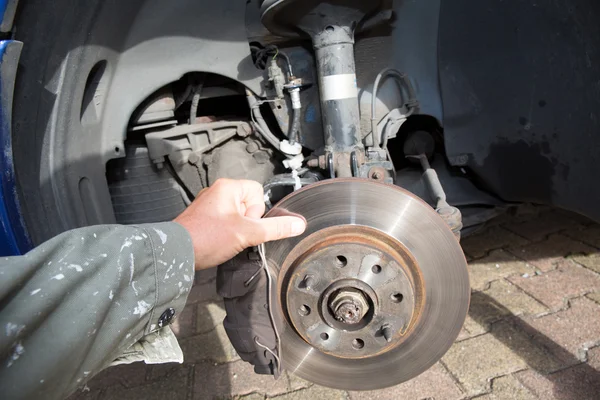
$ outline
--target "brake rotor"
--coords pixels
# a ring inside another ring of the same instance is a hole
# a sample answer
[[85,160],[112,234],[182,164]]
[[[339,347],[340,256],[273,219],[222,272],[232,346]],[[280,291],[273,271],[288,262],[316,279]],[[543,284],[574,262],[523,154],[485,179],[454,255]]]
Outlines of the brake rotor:
[[454,342],[464,322],[469,304],[470,292],[467,265],[458,241],[445,223],[430,206],[414,195],[398,187],[361,179],[350,178],[323,181],[294,192],[278,203],[266,217],[289,213],[300,214],[307,220],[307,230],[302,236],[266,244],[266,258],[272,271],[276,271],[272,309],[281,340],[280,355],[285,369],[309,381],[334,388],[349,390],[369,390],[392,386],[416,377],[437,362]]

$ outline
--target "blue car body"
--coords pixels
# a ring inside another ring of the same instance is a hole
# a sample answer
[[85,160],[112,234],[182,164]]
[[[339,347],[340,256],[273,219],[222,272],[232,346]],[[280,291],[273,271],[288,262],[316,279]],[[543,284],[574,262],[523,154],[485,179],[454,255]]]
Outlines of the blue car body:
[[[11,122],[12,104],[12,98],[14,87],[14,76],[18,61],[18,57],[22,43],[9,39],[0,41],[0,144],[1,148],[0,157],[0,170],[2,174],[0,181],[0,256],[6,256],[22,254],[29,250],[31,246],[23,220],[16,189],[16,183],[12,152]],[[16,3],[9,0],[0,0],[0,20],[4,20],[5,15],[9,6],[16,7]]]

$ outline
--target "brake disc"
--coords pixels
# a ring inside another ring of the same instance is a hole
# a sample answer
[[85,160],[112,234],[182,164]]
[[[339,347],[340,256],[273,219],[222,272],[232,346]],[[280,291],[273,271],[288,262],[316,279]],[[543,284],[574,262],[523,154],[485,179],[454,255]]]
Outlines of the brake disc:
[[305,379],[321,385],[348,390],[369,390],[391,386],[414,378],[437,362],[454,342],[464,322],[469,304],[470,293],[467,265],[460,245],[448,227],[432,208],[416,196],[398,187],[355,178],[322,181],[295,192],[282,200],[266,216],[290,213],[300,214],[307,219],[307,230],[302,236],[266,244],[266,256],[270,269],[276,272],[272,311],[281,338],[280,355],[285,369]]

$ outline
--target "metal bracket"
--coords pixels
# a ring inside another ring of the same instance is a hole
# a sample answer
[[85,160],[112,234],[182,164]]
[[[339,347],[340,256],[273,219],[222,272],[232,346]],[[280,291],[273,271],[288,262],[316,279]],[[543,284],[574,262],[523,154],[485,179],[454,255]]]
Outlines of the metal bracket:
[[[179,125],[166,130],[150,133],[145,136],[151,160],[159,165],[165,161],[165,158],[181,152],[192,153],[199,155],[207,152],[220,145],[235,136],[248,137],[252,132],[251,126],[248,122],[240,121],[218,121],[214,122],[204,123],[189,125]],[[178,161],[188,162],[188,158]]]

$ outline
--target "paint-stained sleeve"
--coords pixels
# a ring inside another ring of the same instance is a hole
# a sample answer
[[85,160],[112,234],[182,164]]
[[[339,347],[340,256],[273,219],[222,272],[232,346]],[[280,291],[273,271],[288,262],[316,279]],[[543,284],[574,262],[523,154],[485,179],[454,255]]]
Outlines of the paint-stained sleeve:
[[194,255],[190,237],[187,231],[176,222],[133,226],[105,225],[77,229],[59,235],[23,256],[0,258],[0,386],[4,399],[62,399],[88,380],[144,336],[158,329],[160,315],[171,307],[175,310],[175,318],[181,313],[192,285],[194,274]]

